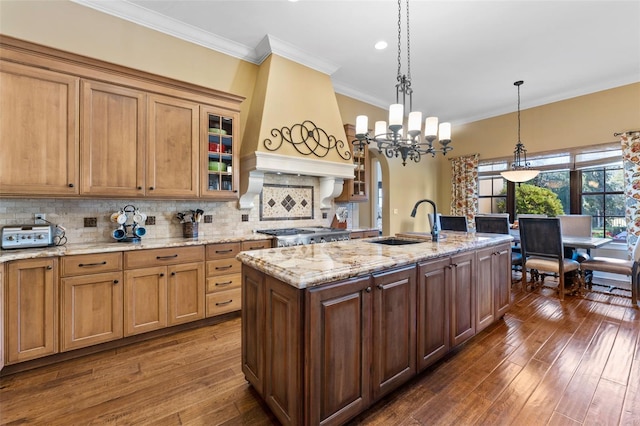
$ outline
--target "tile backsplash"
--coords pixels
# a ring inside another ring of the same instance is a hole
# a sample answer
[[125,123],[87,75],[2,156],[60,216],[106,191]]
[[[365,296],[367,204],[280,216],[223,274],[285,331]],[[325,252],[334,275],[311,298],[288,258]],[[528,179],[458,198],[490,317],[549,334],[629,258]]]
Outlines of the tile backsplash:
[[[335,206],[328,212],[327,219],[322,219],[322,212],[319,208],[319,203],[315,203],[312,219],[291,219],[260,221],[260,198],[256,196],[252,210],[239,210],[237,201],[175,200],[123,199],[52,199],[0,198],[0,226],[22,224],[34,224],[34,213],[44,213],[49,222],[66,227],[66,235],[69,243],[108,242],[114,241],[110,234],[118,226],[110,221],[110,215],[127,205],[133,205],[148,216],[155,216],[155,225],[146,225],[147,233],[143,239],[173,237],[182,237],[182,227],[175,213],[199,208],[212,217],[211,223],[207,223],[203,220],[199,225],[199,235],[205,237],[228,236],[241,236],[258,229],[311,226],[329,226],[335,212]],[[264,183],[298,186],[312,186],[315,200],[319,199],[319,179],[314,177],[267,174]],[[96,227],[85,227],[85,218],[97,218]],[[349,226],[356,206],[349,204]],[[248,215],[248,221],[242,221],[242,215]]]

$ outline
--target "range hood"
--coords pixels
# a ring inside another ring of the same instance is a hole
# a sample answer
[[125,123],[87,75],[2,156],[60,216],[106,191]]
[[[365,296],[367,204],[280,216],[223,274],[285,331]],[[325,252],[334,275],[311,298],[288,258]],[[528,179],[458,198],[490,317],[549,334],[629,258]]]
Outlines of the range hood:
[[320,208],[327,209],[332,208],[332,200],[342,192],[344,179],[353,179],[354,166],[349,146],[351,142],[346,138],[332,83],[329,75],[285,58],[271,52],[261,64],[251,102],[241,148],[241,182],[239,208],[246,209],[254,207],[253,200],[262,190],[265,173],[279,173],[320,177]]

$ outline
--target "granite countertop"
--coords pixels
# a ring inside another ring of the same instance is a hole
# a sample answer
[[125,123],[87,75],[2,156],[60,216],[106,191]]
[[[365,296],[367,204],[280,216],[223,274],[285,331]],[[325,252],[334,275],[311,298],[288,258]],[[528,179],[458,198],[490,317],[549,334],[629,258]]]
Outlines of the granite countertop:
[[320,244],[257,250],[238,254],[237,258],[243,263],[300,289],[409,264],[469,250],[473,250],[514,240],[510,235],[490,234],[481,234],[458,232],[441,233],[440,242],[432,243],[428,233],[397,234],[397,237],[405,239],[420,239],[422,243],[396,246],[377,244],[369,242],[389,237],[380,237]]
[[223,236],[211,237],[202,237],[190,239],[186,238],[143,238],[141,243],[103,242],[76,244],[68,244],[61,246],[55,246],[42,248],[26,249],[0,250],[0,263],[16,260],[47,257],[99,253],[161,248],[203,245],[217,243],[223,243],[270,239],[268,235],[256,233],[249,233],[245,235],[230,237]]

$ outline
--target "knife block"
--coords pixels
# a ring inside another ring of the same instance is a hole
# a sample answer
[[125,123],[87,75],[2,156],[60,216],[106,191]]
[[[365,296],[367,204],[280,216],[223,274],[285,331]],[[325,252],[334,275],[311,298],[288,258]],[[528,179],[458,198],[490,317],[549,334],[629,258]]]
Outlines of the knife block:
[[346,221],[342,222],[338,221],[337,217],[335,216],[334,216],[330,227],[336,229],[346,229],[347,227],[347,223]]

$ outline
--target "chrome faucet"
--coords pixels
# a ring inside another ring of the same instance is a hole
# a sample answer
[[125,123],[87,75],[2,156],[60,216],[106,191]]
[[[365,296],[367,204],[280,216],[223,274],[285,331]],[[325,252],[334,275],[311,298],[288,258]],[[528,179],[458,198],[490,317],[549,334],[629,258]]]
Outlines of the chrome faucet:
[[433,207],[433,214],[434,216],[433,225],[431,229],[432,242],[437,242],[439,239],[439,232],[438,223],[437,208],[435,202],[428,199],[424,199],[419,201],[415,204],[411,213],[411,217],[415,217],[417,211],[417,207],[421,204],[425,202],[430,203]]

